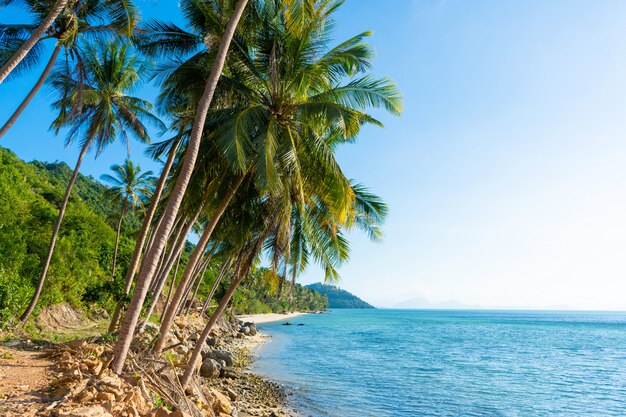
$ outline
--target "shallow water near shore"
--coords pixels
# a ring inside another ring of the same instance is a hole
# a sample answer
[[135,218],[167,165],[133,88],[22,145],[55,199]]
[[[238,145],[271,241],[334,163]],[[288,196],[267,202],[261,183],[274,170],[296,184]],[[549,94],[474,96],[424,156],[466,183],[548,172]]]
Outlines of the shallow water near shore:
[[261,324],[260,330],[272,335],[272,340],[260,349],[253,371],[283,384],[294,393],[291,404],[306,416],[322,417],[419,416],[626,416],[626,313],[598,312],[550,312],[399,310],[335,310],[328,314],[307,315],[292,319],[293,326],[283,326],[281,322]]

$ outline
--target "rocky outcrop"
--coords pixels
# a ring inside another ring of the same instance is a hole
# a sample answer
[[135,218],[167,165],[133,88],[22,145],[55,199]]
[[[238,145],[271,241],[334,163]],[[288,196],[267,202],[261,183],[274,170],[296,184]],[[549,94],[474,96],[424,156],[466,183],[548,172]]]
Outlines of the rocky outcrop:
[[53,353],[56,363],[54,389],[57,401],[46,410],[46,415],[72,417],[102,416],[107,417],[189,417],[203,415],[215,417],[240,416],[288,416],[280,411],[285,392],[278,386],[248,373],[244,369],[250,360],[250,350],[262,336],[252,339],[258,333],[254,323],[237,321],[221,321],[204,346],[201,363],[197,364],[200,377],[183,392],[177,382],[179,376],[199,338],[199,333],[204,325],[204,320],[198,317],[178,318],[168,336],[163,359],[158,359],[145,354],[159,329],[148,323],[135,339],[123,377],[117,376],[107,368],[112,356],[112,346],[79,340],[61,346]]
[[218,362],[223,362],[223,367],[232,367],[234,364],[234,360],[233,355],[230,351],[216,349],[213,349],[202,352],[203,359],[212,359]]
[[200,375],[205,378],[210,379],[218,378],[222,369],[222,365],[215,360],[210,358],[206,358],[202,363],[200,370]]

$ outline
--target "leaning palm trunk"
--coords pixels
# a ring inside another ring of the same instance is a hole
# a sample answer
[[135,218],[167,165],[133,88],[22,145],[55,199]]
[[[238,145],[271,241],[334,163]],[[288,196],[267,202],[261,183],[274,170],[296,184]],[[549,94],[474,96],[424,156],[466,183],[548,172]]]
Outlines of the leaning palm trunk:
[[183,387],[187,386],[193,374],[195,366],[200,357],[201,351],[211,330],[224,311],[233,294],[244,276],[244,274],[239,274],[231,283],[226,293],[222,298],[216,309],[211,316],[197,342],[184,374],[181,380],[181,383]]
[[178,273],[179,266],[182,253],[182,251],[177,260],[175,270],[170,282],[170,285],[164,306],[160,319],[161,322],[163,317],[163,316],[168,307],[168,306],[170,302],[173,289]]
[[125,291],[128,293],[139,264],[142,250],[151,224],[164,188],[168,176],[174,161],[175,157],[180,141],[179,139],[174,145],[168,154],[168,158],[164,166],[151,199],[149,208],[143,220],[142,228],[136,242],[135,248],[132,259],[127,272]]
[[199,210],[194,218],[189,222],[178,238],[175,246],[172,250],[171,255],[163,272],[162,276],[159,277],[159,281],[154,291],[152,301],[146,316],[146,320],[139,328],[140,332],[144,328],[150,317],[154,311],[166,281],[176,260],[180,260],[187,238],[199,214]]
[[199,338],[196,342],[194,349],[187,365],[187,367],[180,382],[183,388],[186,388],[190,381],[195,370],[197,362],[200,359],[202,350],[211,330],[223,313],[243,277],[247,275],[251,268],[253,262],[260,251],[266,236],[264,232],[256,242],[249,254],[245,265],[238,270],[226,293],[222,298],[216,309],[211,316]]
[[213,284],[209,293],[203,305],[200,313],[200,317],[202,317],[206,311],[219,285],[228,268],[230,262],[225,262],[218,276]]
[[115,242],[113,259],[111,280],[113,280],[115,276],[115,272],[116,268],[118,251],[119,247],[119,242],[121,233],[122,223],[128,207],[128,201],[125,201],[122,210],[119,221],[117,227],[116,238]]
[[176,237],[171,241],[171,247],[169,251],[164,252],[164,255],[161,260],[161,264],[156,275],[157,279],[153,279],[151,285],[149,289],[149,293],[153,293],[163,278],[164,276],[168,275],[171,268],[176,258],[179,249],[184,242],[188,234],[183,234],[184,229],[182,226],[174,236]]
[[[182,299],[186,301],[181,302],[178,308],[176,315],[187,314],[190,305],[189,300],[193,301],[205,274],[212,256],[210,251],[206,256],[205,260],[198,263],[193,276],[193,280],[190,280]],[[188,297],[190,293],[193,294],[190,300]],[[194,289],[192,292],[192,288]]]
[[[149,208],[143,220],[142,227],[136,242],[133,256],[126,275],[124,288],[125,294],[129,293],[132,286],[133,280],[138,267],[142,252],[144,249],[144,244],[148,241],[147,236],[163,190],[168,176],[174,161],[176,152],[180,142],[179,140],[171,149],[158,181],[150,202]],[[111,333],[115,330],[120,319],[123,307],[123,302],[119,301],[117,305],[109,326],[108,332]]]
[[[108,330],[108,333],[113,333],[116,329],[121,316],[124,305],[123,300],[119,300],[117,304],[116,309],[110,322]],[[168,253],[167,250],[160,259],[159,264],[157,271],[160,273],[164,260]],[[153,291],[153,281],[151,281],[151,285],[149,291]],[[129,286],[129,291],[132,284],[132,280]],[[128,294],[128,291],[125,291],[125,294]]]
[[20,318],[23,324],[25,324],[34,309],[39,298],[45,282],[54,251],[56,242],[60,228],[66,209],[73,186],[77,178],[83,159],[86,154],[90,144],[88,140],[83,146],[80,152],[74,171],[66,189],[66,190],[52,234],[47,256],[43,266],[42,272],[35,292],[26,310]]
[[0,85],[7,77],[27,55],[33,47],[47,31],[62,11],[69,0],[57,0],[55,4],[46,17],[37,28],[24,43],[0,70]]
[[51,57],[43,71],[35,84],[28,94],[8,120],[0,129],[0,139],[4,136],[16,121],[41,88],[46,80],[54,65],[62,48],[61,42],[58,42],[55,47]]
[[110,367],[115,373],[120,374],[123,368],[150,282],[150,278],[154,273],[160,256],[166,244],[167,238],[174,222],[193,171],[198,154],[204,126],[210,105],[225,63],[226,56],[235,31],[248,0],[239,0],[225,29],[210,76],[198,105],[194,122],[182,167],[167,204],[163,217],[163,222],[157,231],[154,244],[149,250],[144,259],[145,267],[139,276],[135,290],[128,310],[123,322],[114,352],[114,357]]
[[195,288],[191,297],[185,308],[184,312],[183,313],[184,315],[188,315],[191,308],[196,297],[205,275],[209,265],[209,260],[207,260],[202,270],[197,279],[197,282]]
[[184,273],[174,295],[170,305],[165,313],[160,329],[160,336],[155,344],[152,352],[159,356],[164,346],[166,336],[171,328],[179,305],[186,290],[187,285],[192,277],[197,264],[201,257],[221,216],[225,211],[240,185],[245,177],[241,174],[222,201],[220,205],[214,213],[211,219],[204,229],[203,233],[190,258]]
[[[183,296],[182,301],[179,305],[176,315],[186,315],[190,308],[201,284],[209,262],[210,255],[207,260],[203,262],[199,263],[193,278],[189,283],[185,292]],[[192,294],[190,299],[189,294]]]

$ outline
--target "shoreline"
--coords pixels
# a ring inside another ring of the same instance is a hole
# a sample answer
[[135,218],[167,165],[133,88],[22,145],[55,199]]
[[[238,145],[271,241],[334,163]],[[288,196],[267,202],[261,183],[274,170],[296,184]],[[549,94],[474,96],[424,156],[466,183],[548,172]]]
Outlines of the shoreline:
[[[106,357],[111,354],[109,345],[96,342],[96,336],[43,347],[36,345],[27,340],[23,343],[0,343],[0,367],[18,360],[26,365],[20,369],[21,380],[14,375],[8,381],[0,382],[0,415],[34,415],[45,408],[66,414],[82,407],[104,415],[121,416],[123,409],[135,405],[142,415],[153,417],[171,414],[161,410],[164,404],[153,403],[151,392],[161,395],[158,389],[135,386],[132,382],[125,381],[109,372],[101,378],[115,379],[119,396],[112,399],[103,393],[91,392],[101,376],[89,367],[93,365],[102,370],[103,362],[90,356],[92,351],[98,351],[98,357]],[[259,357],[259,349],[273,337],[269,333],[256,331],[255,327],[237,317],[237,321],[223,321],[217,325],[212,334],[212,341],[207,347],[207,352],[220,352],[230,357],[231,364],[220,370],[220,374],[204,375],[199,378],[202,395],[210,400],[206,405],[221,416],[256,417],[297,417],[302,416],[292,405],[288,398],[292,393],[288,388],[277,382],[252,370],[252,365]],[[170,360],[177,364],[186,357],[193,336],[201,327],[198,317],[190,317],[177,323],[172,337],[182,340],[177,349],[170,350]],[[306,313],[242,316],[260,322],[266,323],[298,316]],[[142,392],[129,400],[124,394],[133,390],[138,392]],[[244,323],[255,331],[243,335]],[[176,373],[172,362],[172,367],[159,371]],[[181,405],[174,402],[168,406],[181,410]],[[74,375],[78,369],[82,370],[77,381]],[[149,338],[150,326],[143,338]],[[137,404],[130,404],[139,398],[143,399]],[[109,405],[103,404],[103,400],[111,400]],[[108,414],[101,408],[107,405]],[[56,377],[64,383],[54,382]],[[149,363],[141,363],[145,367]]]
[[236,316],[237,319],[243,322],[251,322],[255,324],[255,325],[274,322],[285,320],[309,314],[315,314],[310,312],[292,312],[290,313],[268,313]]
[[[274,400],[278,400],[280,407],[274,409],[274,416],[279,417],[301,417],[302,415],[298,410],[293,407],[288,398],[294,393],[281,384],[264,375],[261,375],[252,370],[252,364],[258,360],[261,348],[271,340],[273,336],[263,331],[257,331],[256,335],[247,337],[244,339],[239,339],[243,349],[243,356],[245,356],[245,372],[248,373],[264,383],[275,387],[281,393]],[[242,322],[251,322],[256,325],[268,323],[273,323],[309,314],[317,314],[314,312],[293,312],[284,314],[276,313],[269,313],[237,316],[236,319]],[[261,403],[265,402],[265,399],[258,395],[255,399]],[[249,417],[249,413],[240,413],[241,417]],[[272,400],[266,406],[271,406]]]

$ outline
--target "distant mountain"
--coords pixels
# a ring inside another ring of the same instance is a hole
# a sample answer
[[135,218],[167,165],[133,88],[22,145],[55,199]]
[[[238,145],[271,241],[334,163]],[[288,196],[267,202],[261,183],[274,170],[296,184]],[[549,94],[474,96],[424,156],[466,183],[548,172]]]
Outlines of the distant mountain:
[[333,308],[342,309],[340,308],[363,309],[371,309],[376,308],[349,292],[332,285],[327,285],[320,283],[315,283],[307,286],[307,287],[327,296],[328,300],[328,307],[332,309]]
[[433,303],[423,298],[419,297],[415,297],[396,304],[395,303],[394,308],[403,309],[481,309],[481,306],[464,304],[458,301],[454,300]]

